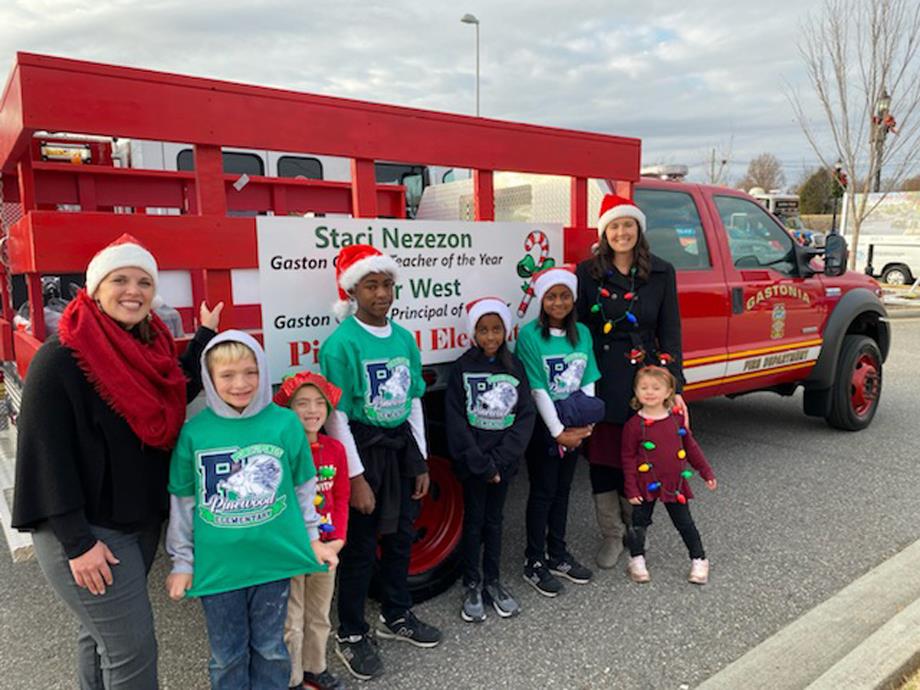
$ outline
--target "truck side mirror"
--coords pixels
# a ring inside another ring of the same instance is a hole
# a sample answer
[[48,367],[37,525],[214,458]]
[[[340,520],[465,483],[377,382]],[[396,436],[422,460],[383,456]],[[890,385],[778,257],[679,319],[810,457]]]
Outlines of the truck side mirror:
[[835,277],[842,275],[846,270],[846,265],[848,257],[848,250],[845,238],[841,234],[834,233],[827,236],[825,241],[824,264],[825,267],[824,272],[826,276]]

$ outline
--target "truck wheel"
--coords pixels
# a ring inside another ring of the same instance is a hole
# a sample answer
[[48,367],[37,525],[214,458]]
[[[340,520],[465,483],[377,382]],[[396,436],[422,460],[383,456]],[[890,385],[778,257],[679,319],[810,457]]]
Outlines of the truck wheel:
[[[415,524],[416,536],[412,549],[408,581],[409,589],[415,603],[420,603],[445,591],[459,578],[461,567],[461,551],[460,547],[463,519],[463,495],[462,486],[453,473],[448,459],[432,455],[428,462],[431,483],[428,496],[422,501],[421,510]],[[370,594],[380,601],[382,589],[379,576],[376,572]]]
[[886,267],[880,277],[882,282],[891,285],[905,285],[913,282],[911,271],[907,266],[899,264]]
[[838,359],[835,379],[831,393],[831,410],[825,421],[835,428],[854,431],[866,428],[872,420],[877,409],[882,385],[882,358],[877,343],[867,336],[857,335],[846,335]]

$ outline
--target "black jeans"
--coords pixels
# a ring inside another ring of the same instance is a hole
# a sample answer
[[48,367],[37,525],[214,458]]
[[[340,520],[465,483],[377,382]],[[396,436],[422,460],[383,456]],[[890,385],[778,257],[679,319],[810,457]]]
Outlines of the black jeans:
[[[337,606],[339,621],[338,633],[341,637],[367,634],[369,627],[365,618],[365,605],[377,558],[379,507],[369,516],[350,508],[347,541],[339,556]],[[415,479],[403,479],[400,512],[396,532],[378,537],[381,554],[379,572],[382,585],[382,614],[388,622],[403,616],[413,605],[407,582],[411,549],[414,537],[414,523],[419,511],[419,501],[411,499],[415,484]]]
[[482,573],[486,583],[498,581],[499,575],[503,518],[503,512],[509,485],[506,479],[497,484],[487,483],[479,477],[471,477],[463,480],[464,498],[464,516],[462,540],[463,568],[463,581],[466,586],[482,584],[483,580],[480,576],[480,554],[482,554]]
[[[690,513],[689,505],[672,502],[668,502],[664,505],[673,524],[678,531],[688,550],[691,559],[705,559],[705,555],[700,536]],[[645,501],[637,506],[633,506],[632,516],[632,525],[628,531],[628,543],[631,556],[639,556],[645,554],[645,544],[646,530],[652,523],[652,514],[657,501]]]
[[566,452],[561,458],[558,452],[558,446],[541,421],[538,421],[526,456],[530,489],[526,510],[526,524],[527,542],[525,556],[528,561],[543,560],[548,555],[550,559],[562,559],[566,554],[566,544],[565,539],[570,491],[577,463],[577,452]]

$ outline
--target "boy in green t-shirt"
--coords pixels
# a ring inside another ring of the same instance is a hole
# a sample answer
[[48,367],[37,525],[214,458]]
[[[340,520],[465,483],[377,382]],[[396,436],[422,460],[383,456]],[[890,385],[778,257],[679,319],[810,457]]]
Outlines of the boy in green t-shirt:
[[169,489],[171,495],[170,518],[166,546],[174,565],[165,585],[171,598],[178,600],[185,596],[201,596],[211,649],[210,676],[214,690],[248,687],[287,688],[291,664],[283,638],[290,577],[337,565],[336,553],[318,540],[319,517],[314,506],[316,479],[310,448],[295,412],[272,404],[264,353],[256,340],[242,331],[227,331],[213,338],[202,354],[201,369],[208,406],[184,425],[171,459]]
[[365,619],[365,604],[376,561],[379,535],[382,605],[377,637],[406,641],[418,647],[434,647],[441,641],[440,631],[418,620],[411,611],[412,598],[407,585],[409,561],[420,500],[428,492],[427,450],[421,401],[425,388],[421,375],[421,357],[413,335],[387,318],[393,299],[397,262],[369,245],[350,245],[341,250],[335,266],[340,299],[335,308],[341,323],[320,349],[320,363],[324,375],[343,391],[338,407],[325,423],[328,434],[345,445],[351,483],[351,504],[347,542],[340,554],[339,581],[337,602],[339,625],[336,636],[336,652],[355,678],[367,679],[380,675],[384,669],[375,646],[368,639],[369,627]]

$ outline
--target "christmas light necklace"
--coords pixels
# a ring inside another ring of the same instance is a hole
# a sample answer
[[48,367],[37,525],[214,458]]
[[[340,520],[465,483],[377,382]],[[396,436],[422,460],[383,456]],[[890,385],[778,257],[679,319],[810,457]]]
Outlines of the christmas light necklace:
[[[625,320],[634,327],[638,325],[638,320],[632,310],[638,298],[635,285],[636,267],[634,266],[630,268],[630,287],[623,297],[628,303],[626,310],[621,316],[614,318],[608,316],[603,303],[603,299],[616,299],[616,295],[602,283],[598,285],[595,304],[591,308],[592,313],[599,314],[604,322],[602,329],[605,335],[609,335],[617,325]],[[614,269],[607,269],[605,279],[612,279],[614,275]]]
[[678,504],[686,504],[687,499],[681,488],[695,473],[688,467],[687,453],[684,447],[684,439],[688,433],[686,427],[678,422],[675,412],[679,411],[677,407],[667,416],[671,421],[679,438],[680,448],[677,453],[678,462],[681,469],[676,491],[667,491],[663,486],[654,469],[654,465],[650,460],[648,453],[656,449],[656,444],[648,438],[647,433],[648,428],[659,422],[664,422],[665,420],[642,419],[642,438],[639,444],[639,448],[643,455],[643,461],[637,468],[640,473],[648,474],[652,481],[648,482],[646,487],[649,492],[659,491],[663,494],[673,495]]

